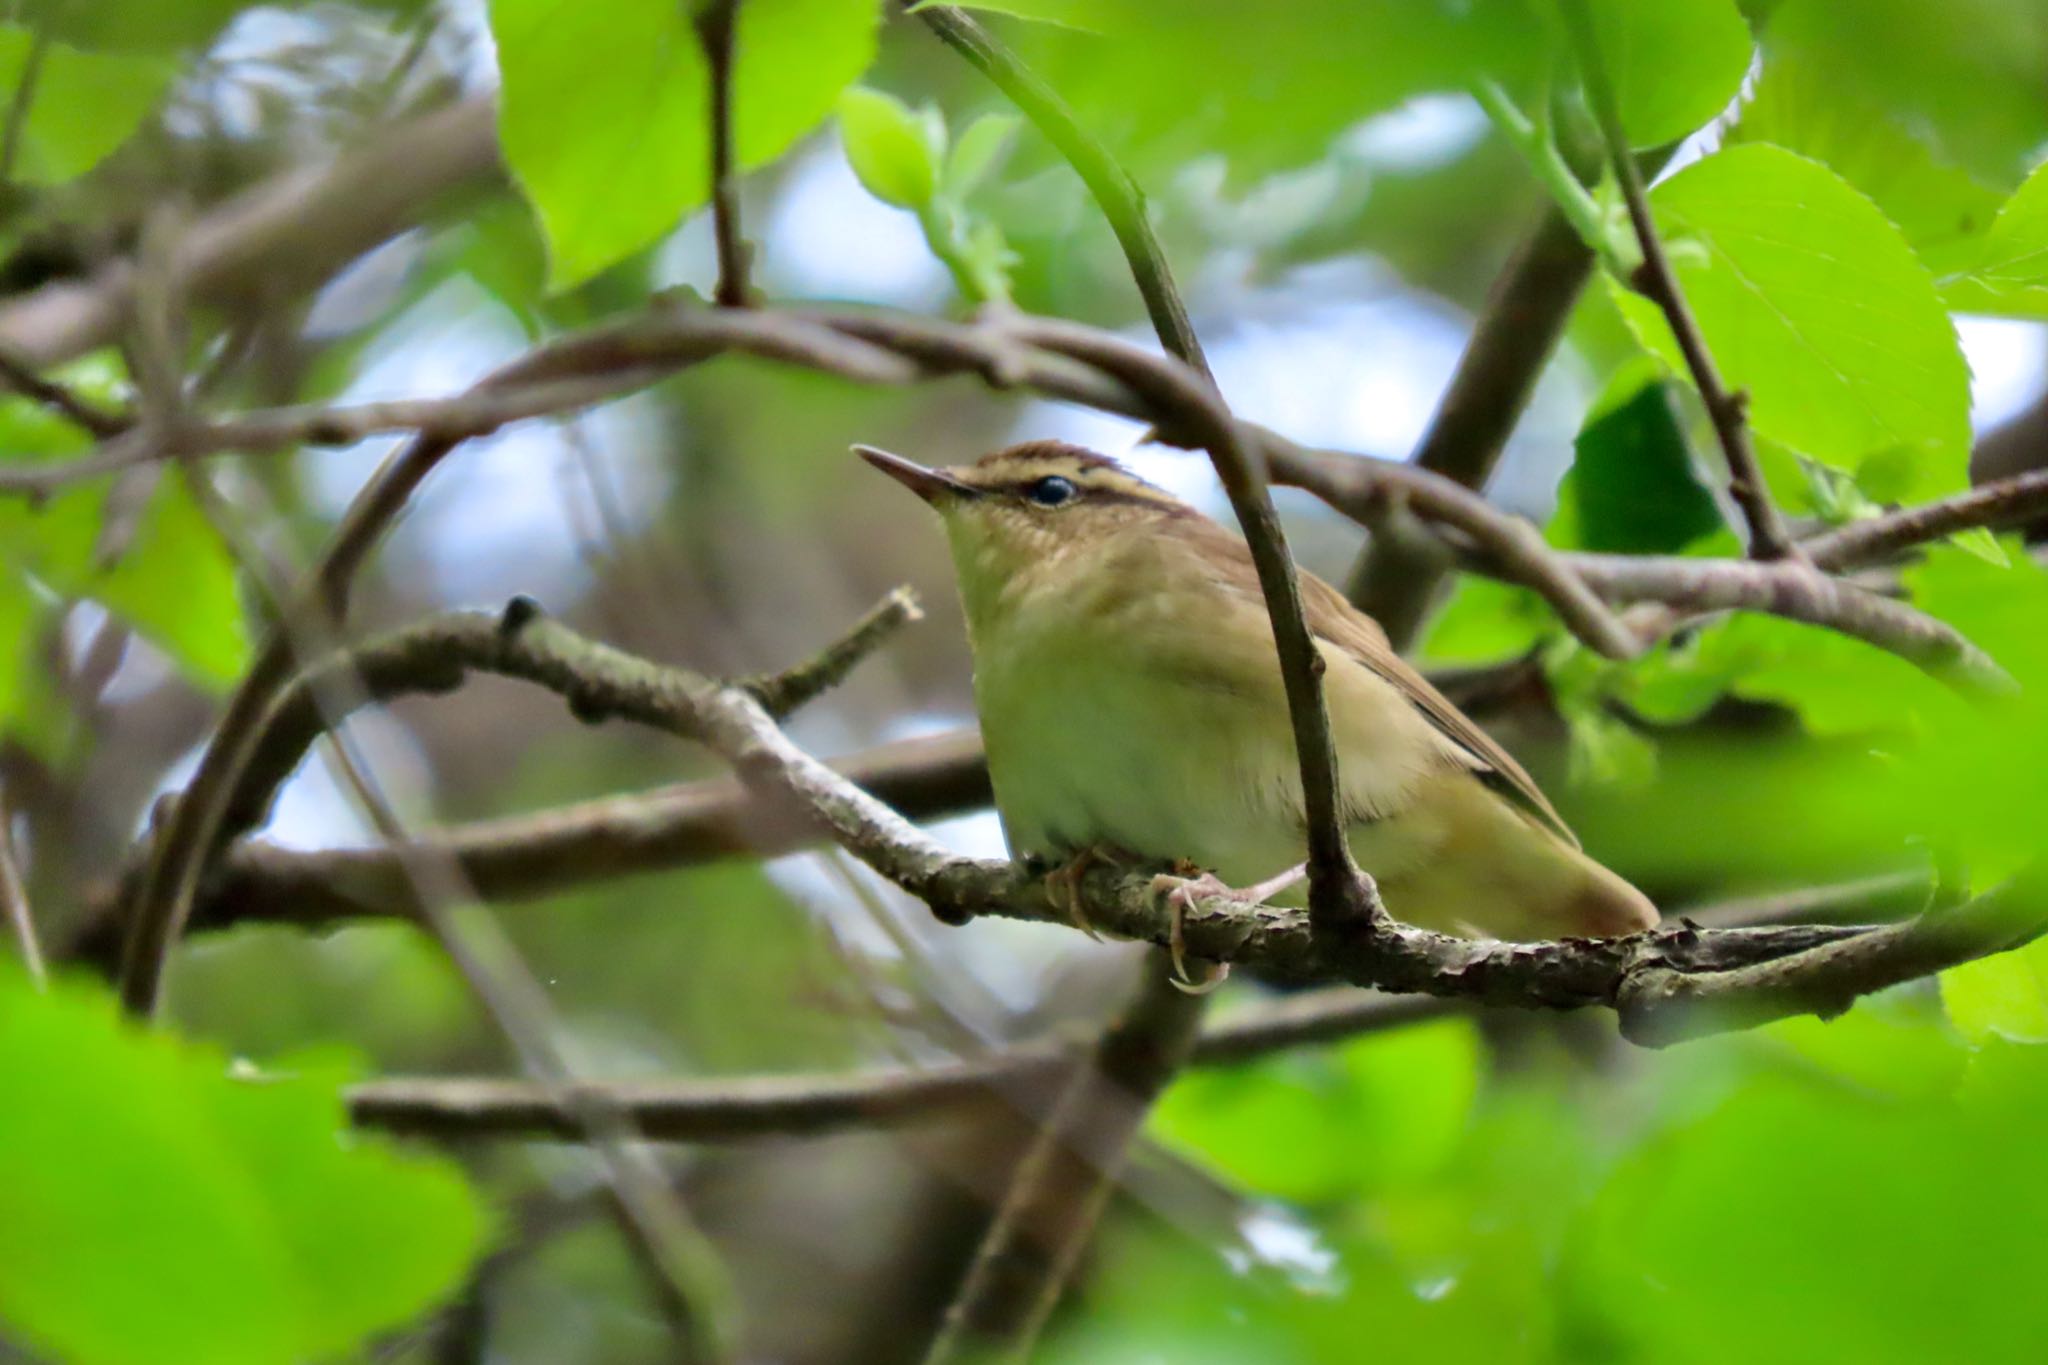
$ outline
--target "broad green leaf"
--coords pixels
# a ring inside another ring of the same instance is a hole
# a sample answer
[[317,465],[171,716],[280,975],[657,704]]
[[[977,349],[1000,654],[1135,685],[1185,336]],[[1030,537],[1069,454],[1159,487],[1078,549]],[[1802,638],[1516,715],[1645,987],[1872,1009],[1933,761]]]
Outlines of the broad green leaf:
[[180,471],[165,476],[151,497],[131,543],[118,561],[78,586],[134,626],[145,637],[165,651],[187,676],[207,687],[223,690],[246,670],[252,645],[238,585],[236,560],[196,505]]
[[1827,68],[1786,53],[1769,59],[1730,136],[1732,141],[1772,143],[1822,162],[1873,200],[1931,270],[1940,275],[1965,267],[1998,211],[2004,195],[1966,169],[1937,155],[1923,128],[1909,125],[1897,112],[1837,80]]
[[1968,265],[1943,282],[1943,298],[1957,311],[2048,319],[2048,162],[2028,177],[2001,209]]
[[[622,0],[606,5],[575,5],[556,0],[491,0],[491,20],[500,62],[499,126],[507,163],[541,220],[550,251],[550,288],[575,286],[659,238],[709,197],[709,71],[686,6],[675,0]],[[874,57],[876,0],[751,0],[739,8],[735,37],[733,113],[736,160],[743,171],[773,161],[829,113],[838,94]]]
[[1790,59],[1811,71],[1814,81],[1860,106],[1880,108],[1925,139],[1942,163],[1958,165],[1995,189],[2010,189],[2048,140],[2048,52],[2040,0],[1853,0],[1781,0],[1770,9],[1761,34],[1767,63]]
[[[170,61],[155,57],[82,51],[61,42],[52,42],[44,54],[21,135],[13,175],[20,180],[48,184],[62,183],[83,174],[123,143],[155,106],[177,71]],[[30,31],[18,25],[0,25],[0,91],[7,91],[9,101],[21,82],[33,40]]]
[[124,1021],[105,991],[64,982],[40,994],[14,971],[0,968],[0,1092],[16,1097],[0,1127],[0,1163],[36,1177],[0,1181],[0,1320],[25,1340],[66,1359],[116,1365],[126,1362],[261,1362],[340,1357],[375,1332],[410,1320],[457,1287],[484,1240],[486,1217],[454,1165],[349,1133],[335,1074],[234,1079],[224,1056]]
[[[246,667],[251,644],[233,558],[192,499],[181,472],[167,468],[159,474],[116,561],[100,564],[97,551],[111,496],[103,480],[67,489],[39,504],[0,498],[0,592],[24,590],[23,575],[60,595],[98,600],[166,653],[192,681],[217,690],[234,681]],[[89,443],[75,427],[27,400],[0,401],[0,459],[57,459],[80,451]]]
[[1002,160],[1022,119],[1015,115],[990,113],[979,116],[961,133],[947,159],[942,178],[945,190],[951,195],[963,198],[972,193]]
[[2009,1067],[1987,1076],[1970,1103],[1901,1103],[1831,1077],[1757,1074],[1725,1102],[1632,1154],[1605,1189],[1566,1256],[1577,1288],[1600,1302],[1606,1359],[1683,1362],[1855,1360],[1873,1365],[1914,1365],[1927,1360],[2015,1360],[2027,1358],[2048,1323],[2038,1298],[2038,1229],[2048,1217],[2048,1184],[2039,1180],[2038,1126],[2048,1118],[2048,1051],[2012,1048]]
[[1555,622],[1540,596],[1525,588],[1471,575],[1459,578],[1446,605],[1431,624],[1419,653],[1429,662],[1448,666],[1490,664],[1527,653],[1555,629]]
[[1547,531],[1552,544],[1602,552],[1633,554],[1672,553],[1723,525],[1715,500],[1696,476],[1686,439],[1678,424],[1669,386],[1649,362],[1624,367],[1592,407],[1574,443],[1574,462],[1559,485],[1558,507]]
[[885,92],[855,86],[842,93],[838,108],[839,126],[848,160],[864,188],[887,204],[914,210],[929,204],[938,180],[933,153],[920,118],[903,103]]
[[1645,717],[1672,722],[1691,720],[1720,693],[1791,707],[1814,735],[1914,734],[1952,718],[1959,704],[1955,694],[1906,661],[1862,641],[1821,627],[1761,614],[1737,613],[1700,629],[1685,643],[1656,652],[1635,667],[1623,695]]
[[[1078,19],[1071,4],[1045,13],[1103,31],[1095,34],[1051,23],[1006,26],[1002,32],[1074,108],[1083,125],[1106,140],[1142,181],[1174,173],[1193,156],[1219,157],[1237,184],[1325,157],[1336,139],[1368,117],[1431,91],[1464,91],[1480,73],[1491,73],[1513,88],[1526,88],[1548,69],[1556,49],[1541,18],[1525,0],[1288,0],[1281,5],[1249,6],[1226,0],[1187,0],[1169,5],[1090,6]],[[999,8],[1038,13],[1037,0],[1005,2]]]
[[2048,1043],[2048,942],[2039,941],[2024,948],[1984,958],[1943,972],[1940,977],[1941,996],[1951,1021],[1964,1036],[1978,1045],[1995,1038],[2031,1043]]
[[1634,146],[1654,147],[1683,138],[1716,117],[1734,96],[1750,63],[1752,44],[1747,25],[1731,0],[1593,0],[1589,6],[1602,62],[1612,84],[1622,121]]
[[1460,1019],[1417,1026],[1349,1044],[1330,1055],[1279,1058],[1235,1070],[1192,1073],[1176,1082],[1153,1113],[1153,1132],[1164,1141],[1209,1163],[1263,1195],[1313,1202],[1363,1188],[1383,1188],[1426,1175],[1447,1157],[1465,1130],[1480,1080],[1480,1043],[1470,1021]]
[[[1749,416],[1756,430],[1825,465],[1852,473],[1879,452],[1901,451],[1910,463],[1900,495],[1917,499],[1963,488],[1970,440],[1968,374],[1953,327],[1929,274],[1875,206],[1826,167],[1780,148],[1745,143],[1709,156],[1653,189],[1650,198],[1685,296],[1726,383],[1749,393]],[[1661,313],[1644,297],[1625,293],[1618,300],[1638,335],[1678,373],[1685,373],[1678,348]]]

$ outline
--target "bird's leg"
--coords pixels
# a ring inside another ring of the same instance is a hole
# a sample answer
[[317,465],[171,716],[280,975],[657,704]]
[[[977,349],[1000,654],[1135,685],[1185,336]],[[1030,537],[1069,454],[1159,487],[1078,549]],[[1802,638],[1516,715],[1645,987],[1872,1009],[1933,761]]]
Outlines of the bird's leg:
[[1044,874],[1049,898],[1066,913],[1070,921],[1093,941],[1104,941],[1082,910],[1079,885],[1082,877],[1096,865],[1123,866],[1133,860],[1125,851],[1110,845],[1092,844],[1078,849],[1067,862]]
[[1173,985],[1192,994],[1206,994],[1220,987],[1229,975],[1229,963],[1221,963],[1213,976],[1198,983],[1186,970],[1184,924],[1186,912],[1201,897],[1222,897],[1255,906],[1299,883],[1306,875],[1306,863],[1298,864],[1270,878],[1243,888],[1232,888],[1214,875],[1186,860],[1177,861],[1174,874],[1155,877],[1150,887],[1155,894],[1163,893],[1169,913],[1169,951],[1174,973]]

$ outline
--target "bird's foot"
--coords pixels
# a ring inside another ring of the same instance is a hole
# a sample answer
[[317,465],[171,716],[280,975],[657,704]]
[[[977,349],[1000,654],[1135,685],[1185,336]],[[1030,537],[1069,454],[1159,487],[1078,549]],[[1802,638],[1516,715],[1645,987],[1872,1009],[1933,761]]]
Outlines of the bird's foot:
[[1054,905],[1062,909],[1072,923],[1092,940],[1101,943],[1102,939],[1081,906],[1080,882],[1087,872],[1099,865],[1116,867],[1127,865],[1135,860],[1123,850],[1113,846],[1096,844],[1082,847],[1064,864],[1045,873],[1048,895]]
[[1150,886],[1154,894],[1163,894],[1170,915],[1168,947],[1173,969],[1173,985],[1190,994],[1206,994],[1220,987],[1229,975],[1229,963],[1217,963],[1215,973],[1198,982],[1187,971],[1184,924],[1186,912],[1201,898],[1223,897],[1249,906],[1261,903],[1298,883],[1307,875],[1305,862],[1277,875],[1244,888],[1233,888],[1210,872],[1183,859],[1175,864],[1175,874],[1156,876]]

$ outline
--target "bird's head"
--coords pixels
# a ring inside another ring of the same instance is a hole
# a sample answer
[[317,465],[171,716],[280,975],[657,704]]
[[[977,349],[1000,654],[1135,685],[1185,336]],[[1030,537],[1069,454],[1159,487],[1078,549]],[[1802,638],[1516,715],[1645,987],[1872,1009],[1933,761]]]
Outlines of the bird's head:
[[1003,448],[966,465],[932,469],[870,446],[855,446],[858,455],[917,494],[938,511],[945,525],[963,595],[971,609],[1023,578],[1058,574],[1062,568],[1092,569],[1130,537],[1160,532],[1196,512],[1163,490],[1138,478],[1112,459],[1074,444],[1040,441]]

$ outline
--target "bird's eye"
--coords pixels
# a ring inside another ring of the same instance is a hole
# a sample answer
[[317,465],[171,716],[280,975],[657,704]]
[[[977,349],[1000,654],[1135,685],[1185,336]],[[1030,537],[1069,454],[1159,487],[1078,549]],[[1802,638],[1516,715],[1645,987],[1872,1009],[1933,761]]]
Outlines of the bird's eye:
[[1046,476],[1033,482],[1026,487],[1025,494],[1032,502],[1045,507],[1055,507],[1065,504],[1078,496],[1079,490],[1070,480],[1059,476]]

